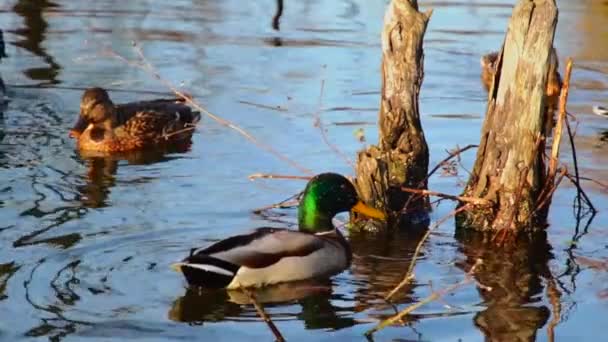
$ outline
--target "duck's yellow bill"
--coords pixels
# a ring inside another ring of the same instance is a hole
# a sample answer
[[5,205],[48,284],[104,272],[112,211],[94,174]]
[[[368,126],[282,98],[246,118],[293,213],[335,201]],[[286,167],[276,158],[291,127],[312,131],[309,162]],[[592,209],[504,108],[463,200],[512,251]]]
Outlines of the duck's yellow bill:
[[170,265],[171,269],[179,273],[182,273],[182,269],[181,269],[184,264],[180,262],[178,263],[174,263]]
[[356,205],[352,208],[353,211],[361,214],[371,218],[377,218],[375,219],[385,220],[387,215],[383,212],[377,209],[371,207],[365,204],[361,201],[358,201]]

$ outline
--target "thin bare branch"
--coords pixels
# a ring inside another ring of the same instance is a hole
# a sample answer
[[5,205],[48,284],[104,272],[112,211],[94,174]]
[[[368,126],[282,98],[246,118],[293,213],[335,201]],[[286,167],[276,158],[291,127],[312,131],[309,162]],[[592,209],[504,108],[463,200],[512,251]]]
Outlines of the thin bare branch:
[[460,212],[468,209],[471,204],[466,204],[461,207],[453,211],[447,215],[435,222],[432,226],[428,228],[424,236],[422,237],[417,246],[408,269],[402,281],[392,290],[385,296],[385,300],[389,300],[393,296],[402,288],[410,283],[415,277],[413,273],[414,268],[419,254],[425,241],[427,240],[433,230],[442,224],[450,218],[454,216]]
[[324,87],[325,81],[322,79],[320,87],[320,92],[318,100],[318,106],[317,111],[313,114],[314,120],[314,127],[319,128],[323,140],[328,147],[337,155],[342,159],[349,165],[354,168],[354,165],[351,159],[344,153],[334,144],[329,141],[328,137],[321,119],[320,115],[321,115],[323,101]]
[[[418,185],[418,188],[422,187],[435,172],[440,169],[443,164],[449,161],[453,158],[458,156],[462,153],[472,148],[478,147],[478,145],[471,144],[462,148],[458,148],[450,152],[448,156],[438,163],[436,165]],[[417,196],[410,196],[401,210],[401,212],[406,212],[409,205],[415,198]]]
[[559,156],[561,138],[563,130],[563,125],[566,120],[566,107],[569,91],[569,86],[573,62],[570,57],[567,62],[566,70],[563,84],[560,95],[559,104],[559,113],[553,137],[553,142],[547,178],[551,181],[555,178]]
[[271,319],[266,313],[263,308],[261,304],[258,303],[253,293],[249,289],[242,287],[241,289],[243,293],[245,293],[255,308],[258,314],[264,321],[268,326],[272,332],[276,339],[276,341],[283,342],[285,341],[281,333]]
[[439,299],[465,285],[469,283],[474,282],[473,275],[478,267],[483,264],[482,259],[477,259],[476,263],[471,268],[463,280],[444,289],[433,292],[427,297],[416,303],[407,307],[395,315],[381,322],[373,328],[367,331],[365,334],[369,338],[374,333],[400,321],[401,319],[415,310],[429,303]]
[[484,206],[492,204],[491,202],[485,199],[480,198],[476,198],[464,196],[451,195],[439,192],[429,190],[419,189],[414,189],[405,187],[401,187],[401,191],[402,190],[406,192],[418,194],[428,196],[434,196],[462,202],[470,203],[476,205]]
[[259,140],[239,126],[212,113],[191,98],[192,97],[179,90],[174,84],[162,78],[158,71],[146,58],[140,46],[135,42],[133,42],[133,47],[138,57],[138,61],[132,61],[119,54],[112,50],[106,50],[106,54],[120,60],[129,65],[143,70],[158,80],[169,89],[177,96],[195,108],[221,125],[229,128],[237,132],[251,142],[302,172],[308,174],[314,174],[313,171],[301,165],[285,155],[277,151],[274,147]]

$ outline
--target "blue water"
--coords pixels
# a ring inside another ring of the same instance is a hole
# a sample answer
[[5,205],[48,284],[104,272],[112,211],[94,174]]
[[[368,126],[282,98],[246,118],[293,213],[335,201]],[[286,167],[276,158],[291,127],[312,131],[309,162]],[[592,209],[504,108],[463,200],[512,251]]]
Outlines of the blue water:
[[[303,175],[302,171],[206,116],[196,132],[190,152],[119,160],[80,156],[66,132],[75,121],[83,87],[105,86],[116,103],[169,95],[167,87],[148,73],[111,56],[110,50],[134,61],[137,57],[130,43],[135,40],[163,78],[191,94],[211,112],[237,124],[266,145],[313,172],[332,171],[353,175],[353,169],[324,143],[313,117],[318,112],[330,141],[351,158],[366,144],[377,142],[376,122],[380,87],[380,33],[386,2],[318,0],[286,3],[279,32],[271,28],[275,1],[109,1],[81,2],[58,0],[52,2],[8,1],[0,5],[0,18],[9,57],[0,63],[0,74],[9,88],[11,100],[0,121],[0,307],[0,340],[201,340],[272,339],[271,333],[240,294],[220,292],[200,295],[186,291],[184,280],[167,266],[186,255],[188,250],[261,225],[285,225],[253,213],[253,209],[283,200],[302,189],[305,183],[295,180],[248,180],[248,174],[261,173]],[[555,332],[558,340],[597,340],[607,313],[606,270],[579,257],[608,262],[607,188],[588,182],[584,185],[600,211],[572,249],[576,221],[571,211],[575,188],[564,183],[553,198],[548,233],[551,253],[526,257],[514,252],[475,249],[454,238],[454,223],[444,223],[430,237],[416,266],[416,283],[397,297],[399,309],[426,296],[431,292],[461,281],[475,256],[481,254],[489,267],[478,280],[497,287],[493,296],[468,283],[446,298],[423,307],[406,319],[408,326],[393,326],[375,335],[378,340],[511,340],[519,330],[546,341],[548,323],[556,315],[547,293],[552,278],[560,295],[561,312]],[[485,94],[479,80],[479,56],[500,47],[513,1],[421,1],[422,9],[435,9],[425,39],[425,77],[421,95],[421,117],[433,165],[446,156],[445,150],[478,142],[485,109]],[[379,299],[402,279],[418,240],[402,232],[391,236],[353,233],[349,236],[356,256],[350,269],[321,284],[300,284],[259,295],[267,300],[266,309],[288,340],[364,339],[362,334],[395,311]],[[562,66],[570,55],[575,61],[569,108],[578,117],[577,140],[579,161],[583,175],[602,181],[608,179],[608,121],[591,113],[592,105],[608,106],[607,6],[598,0],[582,2],[559,1],[560,17],[555,42]],[[434,175],[429,185],[432,190],[458,194],[469,175],[461,168],[457,176]],[[431,214],[434,220],[442,217],[454,208],[446,201]],[[476,153],[472,150],[462,155],[462,164],[470,170]],[[295,210],[282,210],[279,219],[294,223]],[[363,128],[366,142],[360,142],[354,133]],[[571,152],[564,146],[567,161]]]

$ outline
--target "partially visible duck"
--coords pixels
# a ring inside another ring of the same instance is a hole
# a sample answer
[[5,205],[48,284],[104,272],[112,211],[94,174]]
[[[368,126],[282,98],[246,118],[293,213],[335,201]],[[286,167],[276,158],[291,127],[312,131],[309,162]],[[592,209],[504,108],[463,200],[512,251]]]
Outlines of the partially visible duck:
[[349,267],[352,256],[349,244],[340,232],[333,226],[332,219],[337,213],[352,210],[372,218],[385,219],[385,214],[378,210],[367,206],[360,201],[352,183],[346,177],[333,173],[323,173],[312,178],[307,185],[302,197],[298,211],[299,232],[283,228],[260,228],[251,233],[231,237],[204,248],[194,248],[184,260],[173,265],[173,268],[183,273],[189,284],[206,288],[220,288],[235,289],[241,287],[257,287],[333,275]]
[[608,118],[608,108],[597,105],[596,105],[592,107],[592,112],[597,115],[607,118]]
[[200,119],[200,114],[194,111],[181,100],[175,99],[166,99],[136,102],[116,105],[112,102],[108,94],[103,88],[87,88],[82,97],[79,118],[75,125],[70,131],[70,136],[78,140],[78,147],[82,150],[108,152],[121,152],[145,149],[161,145],[169,145],[190,140],[196,124]]
[[[550,57],[550,69],[548,79],[547,81],[546,94],[548,101],[548,109],[551,113],[558,109],[559,100],[562,84],[562,79],[559,73],[559,62],[555,48],[552,47]],[[481,76],[482,83],[487,92],[490,90],[497,67],[498,52],[492,52],[481,57],[480,62],[482,71]]]

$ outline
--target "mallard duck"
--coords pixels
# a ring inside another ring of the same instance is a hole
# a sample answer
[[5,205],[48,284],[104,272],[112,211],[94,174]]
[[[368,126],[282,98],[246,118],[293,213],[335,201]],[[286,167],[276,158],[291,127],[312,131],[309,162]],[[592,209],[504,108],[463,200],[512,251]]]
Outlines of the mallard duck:
[[[548,101],[548,109],[552,112],[558,108],[559,98],[562,85],[562,79],[559,73],[559,63],[556,50],[552,47],[550,57],[550,69],[549,76],[547,81],[546,94]],[[482,70],[481,75],[481,79],[485,89],[488,91],[492,83],[497,67],[496,63],[498,59],[498,52],[492,52],[481,57],[480,62]]]
[[200,120],[200,114],[194,111],[181,100],[175,99],[163,99],[114,105],[105,89],[97,88],[86,89],[82,97],[78,121],[70,131],[70,136],[78,140],[78,147],[82,150],[109,152],[119,152],[139,150],[160,145],[167,145],[184,142],[191,138],[195,124]]
[[332,219],[337,213],[351,210],[372,218],[385,219],[385,214],[360,202],[353,184],[346,177],[333,173],[323,173],[312,178],[308,183],[302,196],[298,210],[298,219],[299,231],[280,228],[260,228],[248,234],[234,236],[218,242],[208,247],[192,249],[189,256],[182,261],[171,265],[174,269],[183,273],[189,284],[207,288],[220,288],[235,289],[241,287],[255,287],[333,275],[349,267],[352,255],[349,244],[340,232],[333,226]]

